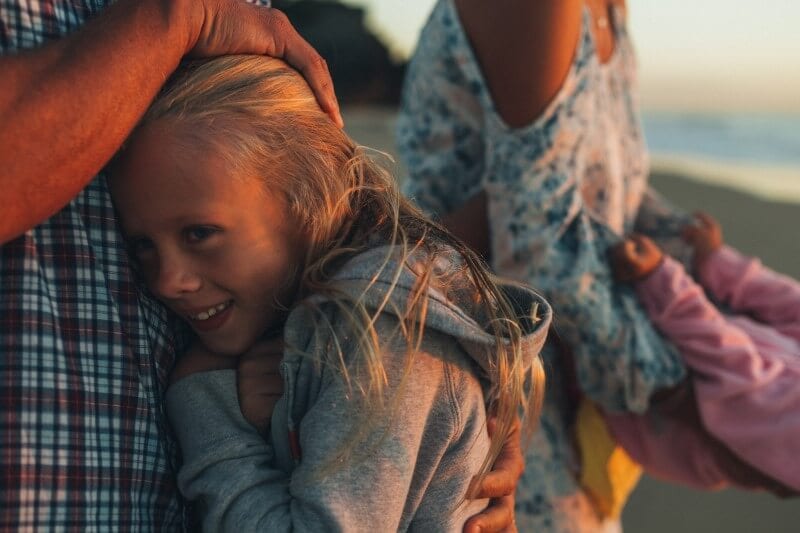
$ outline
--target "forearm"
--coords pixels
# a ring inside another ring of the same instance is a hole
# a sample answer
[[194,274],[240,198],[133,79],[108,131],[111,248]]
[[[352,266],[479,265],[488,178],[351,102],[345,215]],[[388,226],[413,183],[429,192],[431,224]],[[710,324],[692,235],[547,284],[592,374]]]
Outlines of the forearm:
[[708,258],[698,270],[698,276],[703,285],[719,300],[729,305],[737,312],[751,314],[761,321],[772,326],[788,336],[800,341],[800,283],[786,276],[777,273],[763,266],[759,260],[744,256],[731,247],[723,246]]
[[[677,262],[667,257],[659,268],[635,287],[654,325],[679,348],[684,362],[707,381],[712,378],[734,373],[741,376],[729,383],[740,383],[743,390],[735,392],[747,393],[755,382],[771,381],[775,368],[770,365],[765,365],[764,360],[747,334],[735,325],[729,322],[706,297],[702,289],[694,282]],[[730,394],[733,390],[729,385],[725,390]]]
[[[778,345],[760,344],[748,334],[746,322],[736,323],[727,319],[708,301],[700,288],[673,262],[637,287],[656,324],[681,350],[683,358],[696,373],[693,386],[704,427],[715,437],[749,463],[796,490],[800,485],[800,468],[790,468],[792,454],[800,443],[800,418],[796,415],[800,397],[796,384],[800,378],[800,369],[792,361],[793,354],[782,352]],[[769,443],[769,453],[763,452],[765,443]]]
[[0,89],[0,183],[6,202],[0,222],[0,243],[9,240],[55,213],[80,191],[113,155],[125,139],[196,36],[191,35],[190,4],[180,0],[123,0],[107,9],[76,33],[36,50],[0,58],[0,69],[4,81]]

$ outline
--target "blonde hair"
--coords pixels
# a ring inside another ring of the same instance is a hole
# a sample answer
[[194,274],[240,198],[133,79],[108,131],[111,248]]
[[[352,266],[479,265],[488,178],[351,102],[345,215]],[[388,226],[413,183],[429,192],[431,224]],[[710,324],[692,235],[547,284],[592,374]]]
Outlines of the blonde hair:
[[[519,412],[523,413],[523,434],[530,435],[539,416],[543,394],[544,374],[538,355],[528,368],[521,350],[520,318],[477,256],[442,227],[425,216],[401,194],[392,175],[372,159],[320,110],[310,89],[300,75],[279,60],[256,56],[232,56],[188,63],[179,70],[143,118],[141,124],[165,119],[197,123],[197,141],[218,143],[231,165],[247,165],[269,175],[267,187],[285,194],[292,212],[308,237],[309,247],[299,280],[302,293],[323,295],[343,312],[359,345],[358,380],[353,380],[341,352],[331,359],[348,383],[355,386],[371,405],[383,405],[383,386],[386,380],[380,346],[374,325],[382,309],[368,309],[363,302],[339,291],[330,276],[344,260],[377,244],[391,244],[402,253],[399,269],[413,255],[428,258],[414,268],[419,279],[405,309],[397,311],[408,348],[406,370],[400,385],[406,381],[410,364],[422,341],[430,287],[445,282],[433,267],[437,252],[451,246],[464,261],[457,277],[471,286],[467,288],[487,319],[485,325],[497,338],[495,354],[487,377],[490,383],[487,399],[498,422],[479,476],[486,475],[512,430]],[[331,462],[341,464],[371,425],[358,424],[351,444]],[[387,257],[383,269],[393,258]]]

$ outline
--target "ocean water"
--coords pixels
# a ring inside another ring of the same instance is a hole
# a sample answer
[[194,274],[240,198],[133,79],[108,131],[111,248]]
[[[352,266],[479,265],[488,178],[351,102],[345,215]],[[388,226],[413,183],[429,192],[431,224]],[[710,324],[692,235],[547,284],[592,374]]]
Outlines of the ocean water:
[[646,138],[651,153],[654,170],[679,172],[693,179],[731,187],[771,199],[800,202],[800,115],[710,114],[645,113],[643,119]]

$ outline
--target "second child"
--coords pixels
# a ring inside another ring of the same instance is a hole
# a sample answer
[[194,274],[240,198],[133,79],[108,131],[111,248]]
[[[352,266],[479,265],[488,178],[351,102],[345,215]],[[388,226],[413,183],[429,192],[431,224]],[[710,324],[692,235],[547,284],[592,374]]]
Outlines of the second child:
[[[800,444],[800,282],[765,268],[757,259],[749,258],[723,243],[721,227],[710,215],[698,214],[695,223],[685,228],[684,237],[694,249],[694,277],[688,274],[679,262],[663,254],[654,242],[641,235],[632,235],[611,252],[619,279],[633,281],[640,298],[656,328],[678,347],[692,375],[688,392],[689,405],[694,403],[699,424],[709,435],[691,429],[686,412],[671,417],[668,405],[644,415],[606,415],[612,435],[651,474],[701,488],[719,488],[732,485],[748,488],[766,488],[782,496],[800,494],[800,463],[795,459]],[[721,452],[716,440],[744,463],[738,466]]]

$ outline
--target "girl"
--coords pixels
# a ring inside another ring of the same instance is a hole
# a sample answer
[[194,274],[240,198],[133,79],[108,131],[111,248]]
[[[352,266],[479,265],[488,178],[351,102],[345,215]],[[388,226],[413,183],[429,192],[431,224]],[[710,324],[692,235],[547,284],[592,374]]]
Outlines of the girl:
[[[658,408],[647,415],[606,415],[611,431],[623,447],[652,474],[702,488],[719,488],[731,484],[748,487],[765,487],[781,495],[800,494],[800,465],[795,458],[800,446],[800,330],[800,283],[764,268],[759,261],[745,257],[723,243],[720,225],[708,215],[698,214],[696,224],[685,227],[685,238],[693,246],[696,277],[702,289],[677,261],[666,255],[649,239],[638,234],[630,237],[611,252],[618,278],[635,282],[636,290],[655,326],[680,349],[685,362],[695,375],[688,395],[693,397],[701,423],[713,439],[693,429],[675,414],[676,403]],[[745,463],[739,466],[724,453],[719,453],[716,438]],[[748,465],[764,474],[760,479],[748,472]],[[710,302],[703,289],[721,305],[725,312]]]
[[[487,501],[464,501],[473,471],[483,474],[497,456],[520,408],[528,431],[538,412],[543,376],[538,356],[551,315],[546,302],[524,287],[495,285],[473,254],[401,198],[390,175],[375,165],[318,107],[302,78],[280,61],[256,57],[230,57],[191,65],[181,71],[149,110],[113,166],[111,185],[122,225],[146,283],[158,298],[191,325],[197,341],[182,361],[167,395],[167,407],[184,455],[178,485],[189,499],[200,501],[205,530],[332,531],[456,530]],[[236,395],[236,358],[281,325],[286,346],[280,362],[284,393],[272,410],[267,440],[242,417]],[[485,397],[497,413],[497,426],[490,439],[485,435]]]

